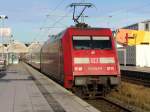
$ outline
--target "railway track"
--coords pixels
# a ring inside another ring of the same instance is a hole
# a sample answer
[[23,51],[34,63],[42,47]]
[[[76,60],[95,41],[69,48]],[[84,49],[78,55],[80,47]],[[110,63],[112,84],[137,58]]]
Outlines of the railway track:
[[139,85],[144,85],[142,86],[150,87],[150,73],[149,72],[141,71],[133,71],[125,70],[121,70],[121,74],[122,80],[127,82]]
[[124,106],[126,105],[122,105],[113,101],[112,101],[109,99],[105,97],[100,97],[99,99],[93,100],[86,100],[87,102],[95,107],[103,112],[134,112],[134,110],[129,108],[129,107]]
[[143,80],[145,79],[140,79],[131,77],[123,76],[122,74],[122,81],[123,81],[135,84],[140,85],[142,85],[146,87],[150,87],[150,81],[146,80],[147,79]]

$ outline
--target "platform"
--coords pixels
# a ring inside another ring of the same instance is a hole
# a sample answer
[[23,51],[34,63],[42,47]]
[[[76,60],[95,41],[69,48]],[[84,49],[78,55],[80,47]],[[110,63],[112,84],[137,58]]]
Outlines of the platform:
[[143,67],[129,66],[122,66],[120,67],[121,71],[121,75],[124,76],[132,78],[134,78],[142,80],[149,81],[150,83],[150,67]]
[[99,111],[90,105],[73,94],[45,76],[29,66],[24,63],[20,63],[22,64],[13,65],[9,66],[8,71],[7,69],[7,74],[0,74],[0,112],[99,112]]
[[150,73],[150,67],[144,67],[130,66],[121,66],[121,68],[120,66],[121,70],[132,71],[139,72]]

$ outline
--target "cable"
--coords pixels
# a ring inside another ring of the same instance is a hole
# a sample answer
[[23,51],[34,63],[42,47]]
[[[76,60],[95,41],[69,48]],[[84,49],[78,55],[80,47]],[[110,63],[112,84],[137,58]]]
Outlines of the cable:
[[[55,8],[51,11],[52,13],[56,11],[58,8],[58,6],[59,8],[61,4],[62,6],[62,3],[66,0],[61,0],[59,4],[57,4]],[[47,14],[46,16],[46,20],[47,18],[49,14]]]
[[[57,6],[56,4],[56,7],[50,12],[53,12],[57,10],[58,8],[58,6],[59,8],[61,4],[62,6],[62,3],[66,0],[61,0]],[[41,27],[44,27],[47,22],[47,16],[44,20],[44,21]],[[43,32],[39,31],[35,36],[33,39],[35,38],[39,38],[40,34],[41,33]]]
[[55,22],[52,26],[53,27],[65,18],[68,14],[67,12],[66,14],[56,21]]
[[[50,28],[53,29],[54,29],[56,25],[62,21],[65,17],[69,15],[69,13],[73,10],[70,10],[70,11],[60,18],[53,23]],[[50,33],[50,30],[49,31]]]
[[[118,13],[118,11],[108,13],[107,15],[110,16],[111,15],[112,16],[117,15],[124,12],[129,12],[130,11],[131,13],[131,10],[136,10],[137,12],[137,9],[143,9],[141,8],[146,7],[150,5],[150,3],[148,4],[146,4],[142,6],[138,6],[126,9],[120,9]],[[111,14],[111,13],[115,13],[116,14]]]
[[[63,15],[64,16],[55,16],[58,17],[64,17],[65,16],[65,18],[70,17],[72,16],[67,16]],[[67,25],[63,23],[59,23],[62,25],[66,27],[67,27]],[[48,19],[50,19],[54,21],[54,19],[50,18]],[[46,15],[49,17],[51,15]],[[54,17],[53,14],[52,16]]]
[[61,0],[61,2],[51,11],[56,11],[59,6],[63,4],[62,3],[66,0]]

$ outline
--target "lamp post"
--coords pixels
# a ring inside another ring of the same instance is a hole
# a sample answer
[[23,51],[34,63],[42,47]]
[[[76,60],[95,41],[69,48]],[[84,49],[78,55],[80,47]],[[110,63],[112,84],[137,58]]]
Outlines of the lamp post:
[[2,21],[1,32],[0,33],[1,35],[3,48],[1,49],[3,50],[2,53],[2,59],[4,59],[4,42],[3,37],[4,39],[3,35],[4,37],[3,33],[4,35],[4,20],[9,18],[7,17],[9,16],[4,15],[0,15],[0,20]]

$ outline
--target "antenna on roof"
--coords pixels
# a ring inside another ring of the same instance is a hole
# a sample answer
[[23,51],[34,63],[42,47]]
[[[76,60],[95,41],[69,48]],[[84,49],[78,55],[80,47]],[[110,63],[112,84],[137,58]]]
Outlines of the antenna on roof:
[[[83,22],[84,21],[79,22],[80,17],[82,17],[82,21],[83,20],[85,20],[83,18],[86,17],[88,17],[83,15],[84,11],[88,8],[94,7],[95,6],[91,3],[73,3],[69,5],[72,9],[73,7],[73,19],[77,26],[78,26],[82,25],[80,26],[86,25],[86,26],[88,25]],[[80,13],[76,16],[76,13],[77,7],[81,7],[82,9]]]

